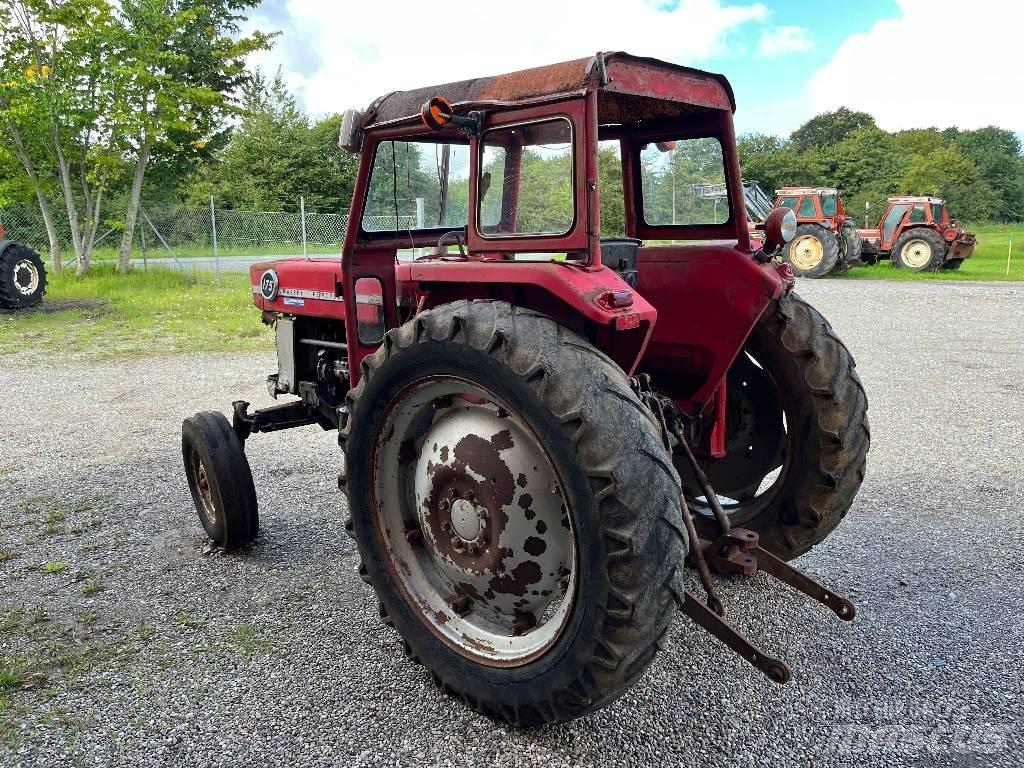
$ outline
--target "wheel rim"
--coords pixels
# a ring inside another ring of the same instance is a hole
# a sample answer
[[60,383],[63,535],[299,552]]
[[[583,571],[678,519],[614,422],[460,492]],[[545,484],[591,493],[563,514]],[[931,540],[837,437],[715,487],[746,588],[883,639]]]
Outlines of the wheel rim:
[[208,474],[206,468],[198,454],[193,453],[192,458],[199,500],[199,511],[208,522],[212,525],[216,525],[216,510]]
[[31,296],[37,291],[40,279],[38,268],[30,260],[22,259],[15,263],[14,270],[14,284],[17,291],[24,296]]
[[[769,453],[759,462],[759,466],[740,482],[733,484],[747,487],[730,495],[721,491],[724,486],[711,482],[718,490],[718,501],[735,525],[742,525],[774,498],[785,483],[794,452],[793,437],[790,428],[784,391],[780,388],[771,375],[748,351],[744,351],[734,364],[739,367],[740,376],[729,378],[727,409],[727,433],[729,437],[728,452],[738,451],[742,454],[748,442],[751,450],[765,450]],[[702,515],[712,519],[713,513],[705,497],[687,495],[688,505]],[[777,409],[757,408],[758,394],[766,394],[765,387],[771,387],[771,397],[777,404]],[[753,434],[767,427],[767,446],[759,445]],[[716,469],[713,462],[703,468],[713,477]]]
[[377,535],[390,570],[410,606],[436,635],[460,654],[494,667],[525,664],[541,655],[555,643],[570,618],[576,582],[577,549],[572,514],[551,460],[533,432],[509,406],[488,390],[458,377],[431,376],[406,387],[388,406],[373,441],[373,505]]
[[901,259],[908,267],[918,269],[927,266],[931,259],[932,253],[930,244],[923,239],[915,238],[907,242],[901,249]]
[[802,270],[810,270],[822,262],[824,250],[823,246],[819,239],[811,235],[803,235],[796,238],[793,242],[790,249],[790,260],[792,265]]

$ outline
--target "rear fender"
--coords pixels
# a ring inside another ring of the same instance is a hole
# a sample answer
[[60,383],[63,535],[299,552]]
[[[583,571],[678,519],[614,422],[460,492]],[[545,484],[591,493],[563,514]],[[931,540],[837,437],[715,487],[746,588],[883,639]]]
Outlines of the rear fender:
[[[656,309],[609,268],[587,269],[559,262],[474,261],[402,263],[398,265],[398,283],[418,295],[423,308],[464,299],[484,299],[501,300],[541,312],[589,339],[629,374],[633,372],[645,348],[657,318]],[[625,307],[613,307],[610,300],[612,292],[628,292],[632,296],[632,305]]]
[[648,247],[640,249],[638,290],[659,309],[658,321],[639,367],[652,375],[654,385],[670,394],[682,410],[692,415],[710,415],[715,393],[752,330],[766,309],[793,286],[793,280],[780,263],[757,264],[747,251],[733,245],[693,245]]

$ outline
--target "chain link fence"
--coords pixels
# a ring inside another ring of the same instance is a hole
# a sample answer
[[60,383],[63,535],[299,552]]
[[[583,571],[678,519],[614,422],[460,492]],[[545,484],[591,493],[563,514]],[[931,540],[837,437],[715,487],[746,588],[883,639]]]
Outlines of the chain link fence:
[[[248,267],[245,259],[339,253],[349,218],[347,213],[306,212],[302,203],[298,212],[244,211],[215,208],[188,208],[183,206],[147,205],[140,209],[133,245],[132,262],[139,267],[161,266],[207,270],[224,268],[243,271]],[[42,214],[37,207],[22,205],[0,206],[0,220],[8,239],[17,240],[37,250],[45,259],[49,258],[50,244]],[[104,220],[110,223],[99,227],[93,260],[100,262],[117,258],[123,230],[124,214],[111,213]],[[68,266],[75,258],[67,215],[54,210],[54,222],[63,263]],[[378,216],[365,223],[369,229],[396,229],[396,217]],[[399,216],[397,223],[400,230],[414,225],[413,217]]]

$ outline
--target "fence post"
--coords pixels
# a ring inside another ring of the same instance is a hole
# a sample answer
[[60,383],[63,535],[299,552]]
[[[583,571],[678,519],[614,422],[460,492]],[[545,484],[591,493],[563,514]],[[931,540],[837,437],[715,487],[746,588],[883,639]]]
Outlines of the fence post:
[[220,287],[221,281],[217,232],[216,218],[215,209],[214,198],[211,194],[210,199],[210,208],[212,235],[213,251],[215,264],[216,280],[216,284]]
[[145,230],[143,226],[141,216],[137,221],[137,225],[139,230],[140,244],[144,268],[144,272],[148,272],[148,264],[145,237]]
[[304,196],[300,196],[300,206],[301,230],[303,253],[303,258],[308,258],[307,234],[306,223],[306,219],[304,205]]

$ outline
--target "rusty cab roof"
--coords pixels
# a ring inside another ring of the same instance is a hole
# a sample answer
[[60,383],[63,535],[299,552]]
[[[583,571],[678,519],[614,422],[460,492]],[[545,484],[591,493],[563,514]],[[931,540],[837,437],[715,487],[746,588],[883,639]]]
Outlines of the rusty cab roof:
[[595,56],[488,77],[483,77],[405,91],[391,92],[375,100],[366,111],[362,123],[363,129],[419,121],[420,107],[433,96],[442,96],[459,109],[484,109],[495,110],[541,104],[597,91],[599,120],[604,124],[623,123],[662,117],[677,117],[685,111],[724,110],[736,111],[732,88],[724,76],[649,58],[639,57],[621,52],[599,53]]
[[781,196],[810,195],[838,195],[840,191],[836,188],[828,187],[794,187],[783,187],[776,190],[776,195]]
[[893,204],[904,203],[929,203],[941,205],[944,204],[944,199],[932,196],[893,196],[888,198],[888,202]]

